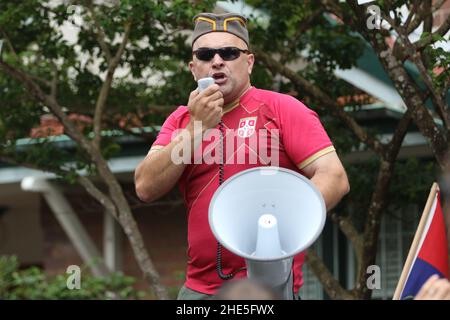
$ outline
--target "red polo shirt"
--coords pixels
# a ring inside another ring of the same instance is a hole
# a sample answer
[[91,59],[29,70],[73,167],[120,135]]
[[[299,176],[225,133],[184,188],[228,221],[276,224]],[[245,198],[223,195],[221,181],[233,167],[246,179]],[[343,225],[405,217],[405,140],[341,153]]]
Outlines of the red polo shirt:
[[[227,161],[224,166],[224,176],[225,180],[237,173],[250,168],[267,165],[276,165],[302,173],[301,169],[319,157],[335,150],[316,113],[291,96],[251,87],[222,118],[226,132],[224,148]],[[202,142],[202,148],[205,160],[209,157],[209,161],[195,161],[187,165],[179,181],[179,185],[187,208],[188,230],[188,261],[185,287],[207,294],[214,294],[222,282],[216,271],[216,259],[217,241],[213,235],[208,222],[208,210],[211,198],[219,185],[219,164],[211,161],[217,151],[214,147],[218,143],[213,134]],[[174,131],[187,127],[190,116],[186,106],[180,106],[165,121],[156,140],[152,145],[152,149],[160,148],[170,143]],[[229,273],[245,266],[245,260],[222,248],[222,264],[224,273]],[[304,253],[299,253],[294,260],[294,291],[297,292],[303,283],[301,270],[304,260]],[[267,150],[261,150],[260,144],[270,149],[269,156],[277,156],[276,161],[267,156]],[[236,278],[246,277],[246,270],[237,273]],[[257,144],[252,143],[251,139],[256,139]]]

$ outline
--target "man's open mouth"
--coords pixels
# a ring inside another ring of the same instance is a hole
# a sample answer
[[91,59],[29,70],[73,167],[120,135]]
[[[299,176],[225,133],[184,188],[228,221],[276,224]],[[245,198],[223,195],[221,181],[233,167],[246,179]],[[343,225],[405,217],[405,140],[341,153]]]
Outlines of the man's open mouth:
[[215,83],[220,85],[221,84],[225,83],[227,79],[227,76],[222,72],[217,72],[219,73],[214,73],[212,76],[215,81]]

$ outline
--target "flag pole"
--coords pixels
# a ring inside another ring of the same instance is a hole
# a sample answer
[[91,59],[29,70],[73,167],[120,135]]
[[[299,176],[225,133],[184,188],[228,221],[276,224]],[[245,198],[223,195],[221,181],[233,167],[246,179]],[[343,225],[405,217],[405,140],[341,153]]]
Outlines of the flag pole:
[[434,201],[436,194],[438,190],[438,184],[434,181],[430,192],[423,212],[411,246],[405,263],[398,283],[392,300],[400,300],[400,295],[409,272],[417,250],[426,222],[430,213],[431,207]]

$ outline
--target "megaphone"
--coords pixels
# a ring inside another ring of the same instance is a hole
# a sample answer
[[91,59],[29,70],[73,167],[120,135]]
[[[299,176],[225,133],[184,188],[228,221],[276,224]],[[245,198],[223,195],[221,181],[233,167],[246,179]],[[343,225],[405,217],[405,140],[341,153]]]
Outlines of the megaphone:
[[293,282],[292,269],[293,257],[313,244],[323,230],[326,218],[326,209],[323,197],[311,181],[294,171],[283,168],[266,166],[249,169],[238,173],[226,180],[215,192],[210,203],[208,216],[211,229],[217,240],[226,248],[233,253],[245,259],[247,268],[247,276],[262,282],[273,288],[281,299],[293,299]]

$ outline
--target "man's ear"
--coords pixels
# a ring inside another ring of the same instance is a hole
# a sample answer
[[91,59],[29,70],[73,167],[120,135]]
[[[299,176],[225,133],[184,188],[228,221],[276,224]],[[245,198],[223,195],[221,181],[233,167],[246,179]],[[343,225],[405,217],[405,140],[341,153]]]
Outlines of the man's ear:
[[251,75],[255,60],[255,58],[254,54],[248,54],[247,57],[248,70],[248,74]]
[[192,74],[195,81],[197,81],[194,70],[194,67],[195,69],[193,61],[190,61],[189,64],[189,68]]

